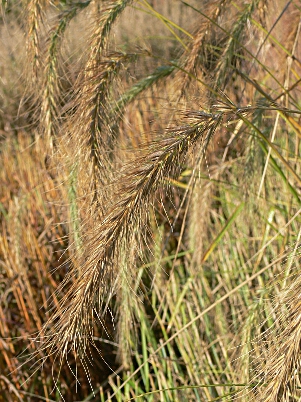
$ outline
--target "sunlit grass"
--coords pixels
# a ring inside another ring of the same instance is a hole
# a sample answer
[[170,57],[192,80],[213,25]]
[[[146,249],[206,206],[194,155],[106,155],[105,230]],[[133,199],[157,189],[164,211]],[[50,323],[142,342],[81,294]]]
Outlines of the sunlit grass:
[[[290,401],[300,400],[299,360],[301,335],[299,262],[301,169],[300,164],[300,8],[297,2],[206,2],[162,2],[148,1],[58,2],[52,4],[38,0],[3,2],[1,30],[4,39],[12,32],[12,41],[2,40],[0,99],[1,159],[0,164],[0,376],[1,398],[5,401],[25,400],[108,401]],[[26,50],[17,44],[27,38]],[[143,22],[134,26],[132,19]]]

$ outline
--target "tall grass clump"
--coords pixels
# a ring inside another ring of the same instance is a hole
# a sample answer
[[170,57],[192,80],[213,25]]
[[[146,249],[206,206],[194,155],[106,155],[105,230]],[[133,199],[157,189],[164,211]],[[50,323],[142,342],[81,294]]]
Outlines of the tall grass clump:
[[1,152],[0,189],[0,399],[4,401],[26,400],[107,401],[296,401],[300,399],[300,266],[299,262],[301,185],[300,158],[300,6],[297,0],[209,1],[101,0],[44,2],[29,0],[2,3],[0,107]]

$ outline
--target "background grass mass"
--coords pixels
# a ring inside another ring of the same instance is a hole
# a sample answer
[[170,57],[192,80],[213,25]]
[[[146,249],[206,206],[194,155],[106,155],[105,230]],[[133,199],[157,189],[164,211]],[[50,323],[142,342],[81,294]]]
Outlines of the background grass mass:
[[156,0],[56,0],[6,0],[1,5],[0,110],[0,401],[211,401],[291,402],[300,400],[301,285],[300,262],[301,165],[300,160],[301,5],[299,0],[206,1]]

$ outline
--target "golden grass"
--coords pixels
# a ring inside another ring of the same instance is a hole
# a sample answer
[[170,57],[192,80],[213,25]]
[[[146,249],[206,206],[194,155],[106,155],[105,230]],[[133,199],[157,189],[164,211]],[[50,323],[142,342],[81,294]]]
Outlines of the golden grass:
[[[297,1],[208,2],[188,2],[128,1],[45,2],[34,0],[3,4],[2,38],[15,33],[5,47],[1,61],[0,104],[1,141],[0,200],[1,221],[0,244],[0,401],[30,400],[161,401],[296,401],[300,399],[300,309],[299,305],[300,173],[300,8]],[[144,23],[134,27],[133,19]],[[19,46],[25,36],[27,46]]]

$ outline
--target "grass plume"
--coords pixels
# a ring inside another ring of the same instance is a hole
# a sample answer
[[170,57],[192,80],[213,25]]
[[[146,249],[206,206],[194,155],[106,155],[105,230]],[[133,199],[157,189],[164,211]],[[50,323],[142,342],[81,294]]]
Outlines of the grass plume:
[[13,1],[5,2],[0,30],[2,36],[0,66],[0,379],[1,396],[4,401],[23,400],[104,400],[195,401],[232,400],[292,402],[299,400],[300,312],[299,299],[300,185],[301,181],[300,148],[300,8],[297,0],[285,2],[255,1],[147,1]]
[[50,319],[56,323],[48,334],[45,343],[41,348],[49,348],[50,356],[57,351],[61,359],[67,357],[71,347],[82,359],[87,353],[87,345],[89,341],[93,343],[93,316],[99,317],[104,298],[109,297],[108,285],[114,281],[120,258],[118,250],[123,249],[122,244],[129,246],[133,231],[143,232],[147,223],[145,211],[146,205],[150,205],[156,191],[163,179],[175,177],[190,147],[196,146],[198,139],[202,141],[205,148],[221,121],[222,114],[211,115],[200,112],[188,112],[186,117],[190,123],[179,127],[168,130],[163,137],[146,146],[143,150],[143,155],[135,159],[124,169],[124,173],[114,186],[118,189],[113,198],[117,200],[99,225],[95,227],[92,233],[85,235],[86,250],[91,250],[89,254],[84,253],[75,264],[75,268],[81,267],[78,278],[62,300],[60,310]]

